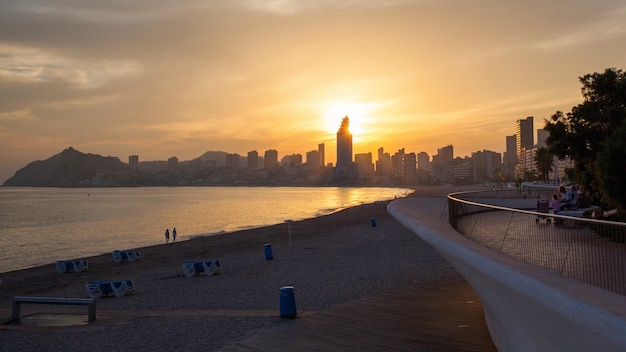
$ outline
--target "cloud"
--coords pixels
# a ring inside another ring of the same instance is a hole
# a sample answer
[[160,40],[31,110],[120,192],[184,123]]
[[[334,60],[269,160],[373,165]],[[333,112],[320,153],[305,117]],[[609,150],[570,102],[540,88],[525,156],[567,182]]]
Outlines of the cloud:
[[61,2],[57,1],[52,2],[46,1],[21,1],[17,0],[8,8],[18,16],[24,16],[46,18],[63,18],[75,21],[94,23],[135,23],[147,20],[159,19],[167,16],[178,10],[191,6],[196,6],[196,2],[190,1],[186,1],[184,7],[179,4],[174,5],[168,1],[120,1],[116,0],[104,1],[82,1],[78,0]]
[[21,110],[6,112],[0,112],[0,122],[5,123],[12,121],[34,120],[35,118],[30,110],[24,109],[25,110]]
[[586,46],[590,44],[596,44],[600,41],[607,41],[622,37],[626,34],[626,7],[622,7],[609,12],[599,20],[588,24],[584,26],[579,30],[562,36],[536,43],[530,46],[533,48],[546,51],[560,50],[572,47],[582,46]]
[[333,0],[244,0],[240,2],[240,6],[258,11],[267,12],[282,15],[291,15],[309,11],[313,11],[325,8],[378,8],[413,3],[419,3],[432,2],[436,0],[345,0],[341,1]]
[[115,95],[109,95],[105,96],[98,96],[90,97],[83,99],[72,99],[61,101],[52,102],[46,106],[54,109],[72,109],[80,107],[92,106],[106,104],[113,102],[119,99],[119,97]]
[[[479,47],[473,54],[462,58],[461,63],[470,64],[485,60],[492,60],[507,56],[523,54],[529,54],[533,55],[558,53],[567,50],[583,49],[588,46],[615,40],[623,40],[626,33],[626,6],[611,7],[608,3],[604,3],[591,9],[586,8],[572,7],[571,12],[564,12],[561,18],[547,19],[540,17],[528,21],[528,34],[520,35],[510,38],[497,33],[492,36],[496,41],[489,46]],[[538,32],[532,27],[543,28],[545,32]],[[504,28],[503,33],[509,33]],[[584,9],[589,11],[583,14]],[[563,18],[569,18],[566,22]],[[534,26],[535,21],[538,25]]]
[[114,60],[100,59],[87,61],[59,54],[44,49],[6,45],[0,45],[0,78],[4,80],[26,83],[47,83],[59,80],[64,81],[79,89],[92,89],[100,87],[111,81],[139,76],[143,71],[143,67],[140,63],[129,60]]

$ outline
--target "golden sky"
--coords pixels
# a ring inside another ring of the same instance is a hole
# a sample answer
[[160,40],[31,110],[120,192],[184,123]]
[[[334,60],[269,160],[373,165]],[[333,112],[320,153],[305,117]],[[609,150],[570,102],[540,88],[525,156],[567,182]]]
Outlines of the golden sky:
[[626,58],[626,2],[614,0],[585,1],[579,0],[420,0],[305,0],[211,0],[171,2],[162,0],[106,1],[9,0],[0,2],[0,184],[31,161],[46,159],[70,146],[84,153],[117,156],[126,163],[130,154],[139,154],[140,161],[163,160],[175,155],[181,161],[193,159],[212,149],[245,155],[251,150],[277,149],[280,157],[317,149],[318,143],[326,143],[326,161],[335,163],[336,133],[345,114],[350,116],[355,153],[373,152],[382,147],[391,154],[403,147],[408,152],[436,153],[438,148],[452,144],[457,157],[480,150],[505,151],[505,136],[514,134],[515,120],[535,116],[535,130],[558,109],[567,112],[582,101],[578,77],[612,67],[623,69]]

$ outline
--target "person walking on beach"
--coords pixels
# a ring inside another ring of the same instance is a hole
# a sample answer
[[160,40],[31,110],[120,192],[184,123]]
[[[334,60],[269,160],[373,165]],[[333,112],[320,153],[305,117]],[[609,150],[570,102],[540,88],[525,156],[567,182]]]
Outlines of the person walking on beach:
[[177,233],[175,226],[172,231],[172,242],[175,242]]
[[167,244],[169,241],[169,229],[166,229],[165,234],[165,238]]

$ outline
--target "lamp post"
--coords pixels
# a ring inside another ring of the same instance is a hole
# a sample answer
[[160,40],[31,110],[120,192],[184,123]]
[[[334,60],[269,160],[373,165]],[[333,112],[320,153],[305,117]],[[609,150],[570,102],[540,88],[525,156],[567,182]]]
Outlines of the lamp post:
[[289,242],[290,247],[292,242],[291,236],[290,223],[293,221],[291,220],[285,220],[285,222],[287,225],[288,228]]

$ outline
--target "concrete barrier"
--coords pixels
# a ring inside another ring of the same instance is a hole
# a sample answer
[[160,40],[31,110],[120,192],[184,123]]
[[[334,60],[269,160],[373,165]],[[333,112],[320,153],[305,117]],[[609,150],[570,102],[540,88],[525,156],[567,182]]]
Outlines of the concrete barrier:
[[447,206],[445,198],[406,198],[393,201],[387,208],[391,215],[415,233],[437,251],[458,270],[473,287],[481,299],[487,324],[494,344],[501,351],[626,351],[626,297],[555,274],[496,253],[483,246],[469,240],[457,233],[442,216]]

